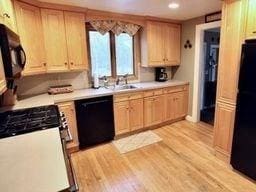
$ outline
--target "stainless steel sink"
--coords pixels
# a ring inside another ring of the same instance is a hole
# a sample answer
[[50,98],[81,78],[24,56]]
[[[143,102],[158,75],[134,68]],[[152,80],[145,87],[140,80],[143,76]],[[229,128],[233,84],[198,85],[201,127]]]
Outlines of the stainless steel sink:
[[112,89],[115,90],[126,90],[139,88],[133,85],[118,85],[120,86],[116,86]]

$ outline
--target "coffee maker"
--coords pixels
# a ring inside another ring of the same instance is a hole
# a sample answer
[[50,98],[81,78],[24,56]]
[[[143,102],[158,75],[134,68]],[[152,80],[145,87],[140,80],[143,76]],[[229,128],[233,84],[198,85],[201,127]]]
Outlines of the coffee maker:
[[162,67],[159,67],[155,68],[155,81],[162,82],[164,82],[168,80],[168,76],[166,72],[166,68]]

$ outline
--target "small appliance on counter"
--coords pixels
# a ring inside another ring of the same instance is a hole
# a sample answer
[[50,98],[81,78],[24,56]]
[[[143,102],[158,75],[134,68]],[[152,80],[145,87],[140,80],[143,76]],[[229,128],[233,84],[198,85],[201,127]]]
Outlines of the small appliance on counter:
[[26,62],[26,55],[21,45],[19,36],[14,32],[4,25],[0,23],[0,46],[1,50],[0,50],[4,66],[5,76],[7,80],[15,78],[19,78],[21,73],[25,66]]
[[66,93],[70,93],[74,91],[73,87],[71,86],[73,85],[60,85],[58,86],[50,86],[48,90],[48,94],[53,95]]
[[164,82],[168,80],[168,76],[166,72],[166,68],[162,67],[159,67],[155,68],[155,81],[162,82]]

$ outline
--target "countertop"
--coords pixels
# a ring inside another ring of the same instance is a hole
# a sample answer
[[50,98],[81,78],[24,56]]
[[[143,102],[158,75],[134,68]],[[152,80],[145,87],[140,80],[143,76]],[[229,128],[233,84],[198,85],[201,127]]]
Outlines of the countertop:
[[39,106],[50,105],[62,102],[77,100],[96,97],[112,95],[132,92],[141,91],[159,88],[163,88],[172,86],[176,86],[188,84],[188,82],[175,80],[169,80],[171,81],[161,82],[150,82],[132,83],[130,84],[135,86],[138,87],[134,89],[122,90],[114,90],[111,86],[108,89],[103,87],[98,89],[89,88],[87,89],[75,90],[74,92],[70,93],[54,95],[48,95],[47,93],[35,96],[33,96],[21,99],[13,106],[11,107],[4,107],[0,109],[0,111],[13,110],[27,108],[35,107]]
[[42,192],[51,192],[60,191],[68,188],[69,184],[65,162],[60,137],[59,128],[52,128],[54,129],[49,129],[21,135],[5,138],[0,140],[0,181],[1,191],[10,192],[35,192],[33,191]]

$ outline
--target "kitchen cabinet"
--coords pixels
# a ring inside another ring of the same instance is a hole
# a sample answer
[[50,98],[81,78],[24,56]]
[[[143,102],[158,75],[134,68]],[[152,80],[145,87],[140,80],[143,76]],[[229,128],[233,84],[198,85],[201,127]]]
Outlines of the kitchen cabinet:
[[74,102],[66,102],[62,103],[58,103],[59,110],[64,113],[67,121],[70,132],[73,140],[67,144],[67,148],[71,150],[71,151],[75,151],[78,150],[79,144],[77,128],[76,113],[75,109]]
[[0,95],[2,95],[6,90],[7,89],[6,84],[5,75],[4,68],[2,60],[1,50],[0,52]]
[[164,109],[163,111],[164,105],[164,97],[163,95],[159,95],[159,96],[148,97],[144,98],[144,126],[147,127],[162,123],[164,118]]
[[12,0],[0,0],[0,23],[2,23],[6,25],[8,27],[15,32],[17,31],[15,18],[13,6]]
[[114,103],[114,111],[115,125],[115,129],[116,135],[126,133],[130,131],[130,117],[129,101],[124,101],[120,102]]
[[126,133],[137,130],[143,128],[143,118],[144,114],[143,109],[143,93],[139,92],[137,93],[124,94],[116,95],[114,98],[114,107],[115,125],[116,135]]
[[221,38],[220,41],[220,53],[218,73],[217,96],[216,95],[217,104],[215,113],[214,134],[214,141],[215,155],[228,162],[229,162],[231,150],[231,146],[233,135],[234,123],[235,117],[236,101],[238,90],[238,85],[240,65],[242,44],[245,36],[244,31],[246,22],[245,21],[246,9],[245,9],[247,1],[236,0],[223,1],[222,14]]
[[143,111],[143,99],[134,99],[136,100],[131,100],[129,105],[130,107],[130,114],[129,112],[130,118],[130,127],[131,131],[137,130],[143,128],[143,116],[144,118]]
[[180,65],[180,25],[176,24],[163,23],[159,22],[151,21],[147,21],[146,26],[143,30],[141,36],[141,48],[142,66],[145,67],[168,66]]
[[235,106],[230,105],[221,103],[217,103],[216,108],[215,126],[214,129],[214,147],[216,151],[216,155],[224,160],[228,161],[230,157],[232,142],[234,125],[235,117]]
[[45,50],[43,32],[41,17],[41,13],[39,8],[28,4],[17,1],[14,1],[15,12],[17,19],[17,25],[18,31],[22,45],[26,53],[27,60],[24,71],[22,73],[23,76],[41,74],[46,72],[46,63]]
[[256,0],[248,0],[247,9],[248,9],[247,14],[246,31],[246,38],[255,38],[256,36],[256,13],[255,15],[256,11]]
[[84,14],[80,13],[66,12],[64,12],[65,22],[66,35],[67,43],[68,54],[69,62],[69,66],[71,70],[79,70],[88,69],[88,62],[87,57],[88,59],[87,52],[87,40],[85,36],[86,33],[85,18]]
[[64,15],[63,11],[46,9],[41,9],[43,28],[44,37],[46,52],[47,71],[50,72],[59,72],[68,71],[69,67],[68,58],[66,39],[66,37]]
[[47,72],[62,72],[76,70],[83,70],[88,68],[87,51],[86,45],[85,21],[84,14],[81,13],[65,12],[57,10],[45,9],[41,9],[44,35],[46,52],[47,68]]

